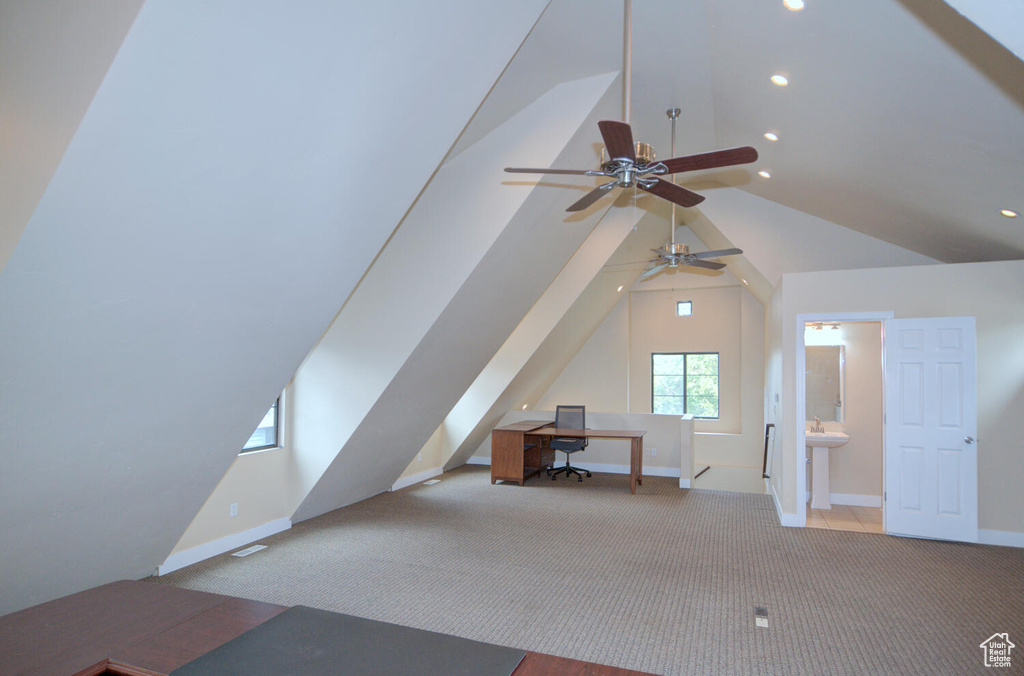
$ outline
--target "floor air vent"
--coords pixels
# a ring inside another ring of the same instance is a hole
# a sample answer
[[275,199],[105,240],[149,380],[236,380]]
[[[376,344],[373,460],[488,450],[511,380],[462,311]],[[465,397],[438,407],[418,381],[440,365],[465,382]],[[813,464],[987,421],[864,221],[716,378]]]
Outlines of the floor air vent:
[[239,557],[244,557],[267,548],[267,545],[254,545],[233,553],[232,552],[232,556]]

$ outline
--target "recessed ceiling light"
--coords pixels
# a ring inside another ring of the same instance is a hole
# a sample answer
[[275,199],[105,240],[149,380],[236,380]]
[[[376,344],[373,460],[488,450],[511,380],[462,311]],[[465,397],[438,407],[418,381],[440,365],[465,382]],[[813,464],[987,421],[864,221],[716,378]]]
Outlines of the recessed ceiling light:
[[624,287],[622,286],[624,285],[620,285],[617,290],[617,292],[621,292]]
[[762,170],[758,172],[760,176],[767,179],[771,177],[769,172],[765,170]]
[[787,77],[781,74],[775,74],[770,77],[772,83],[778,86],[783,87],[788,86],[789,82]]
[[1002,209],[1000,212],[1004,217],[1015,218],[1019,216],[1018,212],[1012,210],[1006,209]]
[[786,8],[792,11],[800,11],[805,8],[805,3],[801,0],[783,0],[783,3]]
[[773,142],[778,140],[779,139],[778,135],[772,132],[765,132],[763,136],[768,140]]

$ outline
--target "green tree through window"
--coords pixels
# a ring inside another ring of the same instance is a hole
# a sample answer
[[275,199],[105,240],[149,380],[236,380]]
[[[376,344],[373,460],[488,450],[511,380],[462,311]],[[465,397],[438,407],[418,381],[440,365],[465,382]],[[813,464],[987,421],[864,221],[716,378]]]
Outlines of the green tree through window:
[[719,353],[653,353],[652,358],[652,412],[662,414],[691,414],[698,418],[719,418]]

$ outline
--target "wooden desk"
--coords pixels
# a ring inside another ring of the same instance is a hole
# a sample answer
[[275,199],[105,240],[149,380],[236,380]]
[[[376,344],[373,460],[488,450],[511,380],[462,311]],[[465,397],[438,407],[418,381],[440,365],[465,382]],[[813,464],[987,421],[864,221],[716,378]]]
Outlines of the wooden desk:
[[[543,469],[553,467],[555,453],[549,447],[550,438],[555,436],[612,439],[629,439],[631,443],[630,464],[630,491],[635,494],[637,484],[642,485],[642,459],[644,430],[579,430],[554,428],[551,421],[523,421],[492,430],[491,447],[491,484],[498,480],[515,481],[520,485]],[[535,447],[524,450],[531,443]]]
[[631,439],[630,466],[630,491],[635,494],[637,484],[642,485],[642,468],[643,436],[647,430],[630,430],[560,429],[552,427],[531,430],[531,435],[544,438],[556,437],[585,437],[589,439],[597,438],[604,439]]
[[526,480],[538,474],[543,469],[553,467],[555,453],[548,446],[548,437],[534,435],[531,431],[552,425],[551,421],[523,421],[492,430],[491,441],[491,483],[498,481],[516,481],[521,487]]

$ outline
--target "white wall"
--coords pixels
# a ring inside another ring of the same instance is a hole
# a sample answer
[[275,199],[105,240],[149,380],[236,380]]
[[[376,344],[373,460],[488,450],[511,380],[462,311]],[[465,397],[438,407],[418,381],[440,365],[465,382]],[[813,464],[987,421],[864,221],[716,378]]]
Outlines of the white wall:
[[[0,476],[1,614],[117,579],[149,575],[164,560],[236,458],[236,454],[410,207],[532,26],[546,3],[486,4],[456,0],[428,4],[402,3],[403,22],[395,22],[393,3],[286,5],[276,3],[227,4],[154,0],[143,4],[0,276],[0,442],[5,462]],[[402,167],[384,180],[369,180],[365,164]]]
[[[679,272],[657,276],[635,284],[627,299],[620,302],[533,407],[551,410],[559,403],[599,403],[603,410],[624,410],[632,412],[650,412],[650,366],[651,352],[718,351],[720,355],[722,418],[718,421],[695,421],[695,457],[697,463],[760,468],[763,456],[764,420],[764,308],[729,272],[713,274]],[[676,240],[690,245],[695,252],[705,248],[690,231],[679,229]],[[694,316],[676,317],[675,300],[694,300]]]
[[629,337],[629,294],[623,294],[622,298],[532,408],[543,411],[554,411],[557,404],[582,403],[597,411],[628,411]]
[[125,0],[118,2],[82,3],[75,0],[49,0],[45,2],[4,3],[0,8],[0,149],[0,240],[0,266],[2,270],[37,205],[142,4],[142,0]]
[[[795,346],[798,314],[837,312],[873,312],[892,311],[897,318],[954,316],[976,316],[978,355],[978,464],[979,526],[983,531],[1024,533],[1024,463],[1020,462],[1024,445],[1024,315],[1024,261],[998,262],[791,274],[783,276],[784,293],[779,289],[772,305],[782,304],[781,313],[774,307],[769,317],[780,326],[772,327],[772,335],[781,335],[781,379],[774,372],[776,338],[772,339],[773,352],[769,359],[769,395],[781,394],[781,421],[795,420]],[[786,515],[797,513],[797,458],[803,458],[803,449],[796,449],[796,432],[790,424],[784,426],[776,449],[781,456],[783,477],[772,476]]]

